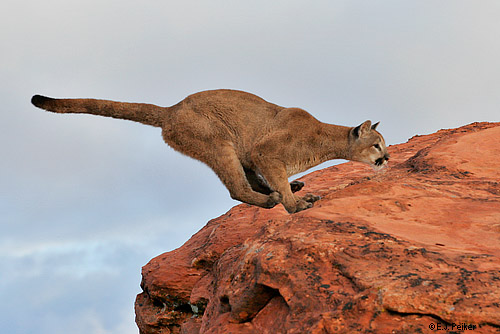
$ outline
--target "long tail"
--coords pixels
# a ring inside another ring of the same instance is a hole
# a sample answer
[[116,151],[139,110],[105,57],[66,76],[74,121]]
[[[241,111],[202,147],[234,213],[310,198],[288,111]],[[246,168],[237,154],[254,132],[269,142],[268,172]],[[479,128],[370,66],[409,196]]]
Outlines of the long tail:
[[38,95],[34,95],[31,100],[32,104],[42,109],[57,113],[83,113],[128,120],[139,122],[143,124],[159,127],[161,127],[168,108],[161,107],[151,104],[118,102],[105,100],[87,99],[56,99]]

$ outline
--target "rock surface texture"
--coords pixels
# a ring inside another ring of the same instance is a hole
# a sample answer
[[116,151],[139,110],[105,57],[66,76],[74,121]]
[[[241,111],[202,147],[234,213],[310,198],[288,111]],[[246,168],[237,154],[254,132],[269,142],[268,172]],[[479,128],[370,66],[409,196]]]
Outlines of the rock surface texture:
[[280,206],[267,210],[242,204],[210,222],[181,247],[152,259],[143,269],[142,293],[136,297],[136,321],[142,334],[191,333],[500,333],[500,123],[475,123],[464,127],[412,138],[407,143],[389,147],[391,158],[388,168],[376,173],[370,167],[350,162],[318,171],[301,178],[306,184],[302,193],[310,192],[323,196],[313,208],[291,215]]

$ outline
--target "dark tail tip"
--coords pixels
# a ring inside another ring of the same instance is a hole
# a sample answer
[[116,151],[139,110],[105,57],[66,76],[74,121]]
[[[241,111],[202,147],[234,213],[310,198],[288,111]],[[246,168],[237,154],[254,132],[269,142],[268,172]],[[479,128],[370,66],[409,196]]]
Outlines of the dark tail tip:
[[53,100],[53,99],[44,96],[38,95],[34,95],[31,100],[31,103],[35,106],[43,109],[47,102]]

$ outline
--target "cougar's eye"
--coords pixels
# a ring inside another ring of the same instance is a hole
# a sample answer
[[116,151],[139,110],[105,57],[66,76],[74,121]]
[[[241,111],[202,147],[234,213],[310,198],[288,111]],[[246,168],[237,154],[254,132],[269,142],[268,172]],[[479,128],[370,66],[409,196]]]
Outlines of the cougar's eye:
[[379,144],[374,144],[373,147],[378,150],[380,150],[381,149]]

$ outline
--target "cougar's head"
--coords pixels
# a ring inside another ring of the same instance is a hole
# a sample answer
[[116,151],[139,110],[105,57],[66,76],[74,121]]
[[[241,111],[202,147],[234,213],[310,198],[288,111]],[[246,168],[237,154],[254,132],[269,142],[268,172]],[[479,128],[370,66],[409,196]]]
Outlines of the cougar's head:
[[380,133],[375,130],[379,123],[372,124],[369,120],[358,126],[351,129],[349,138],[350,146],[351,160],[369,164],[377,170],[386,166],[390,156],[387,151],[384,139]]

